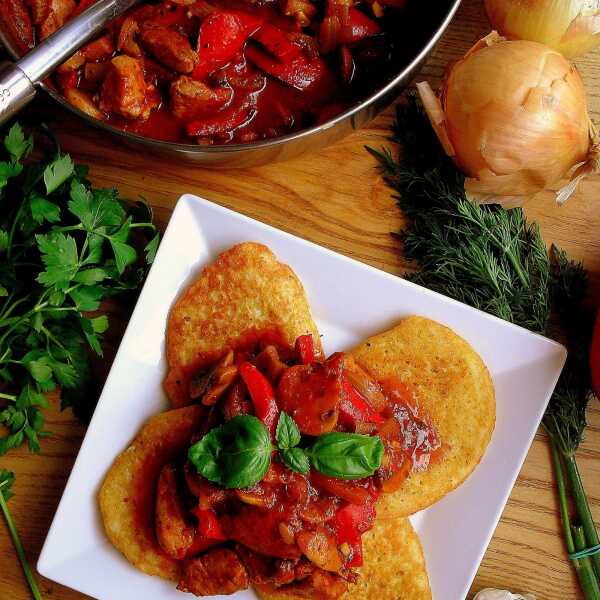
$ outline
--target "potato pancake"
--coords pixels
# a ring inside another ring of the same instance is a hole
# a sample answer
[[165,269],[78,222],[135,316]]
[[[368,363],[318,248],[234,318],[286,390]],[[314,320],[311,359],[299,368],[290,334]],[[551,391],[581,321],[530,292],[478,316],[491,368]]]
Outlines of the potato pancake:
[[480,461],[490,440],[495,424],[495,393],[489,372],[479,356],[467,342],[447,327],[429,319],[414,316],[405,319],[392,329],[368,339],[352,352],[356,361],[376,379],[381,380],[394,376],[399,377],[414,394],[417,406],[423,409],[436,429],[443,445],[442,457],[425,471],[412,473],[398,491],[391,494],[383,494],[378,504],[378,515],[382,518],[410,515],[436,502],[463,482]]
[[322,353],[319,335],[311,314],[303,286],[290,267],[277,261],[273,253],[266,246],[256,243],[248,242],[234,246],[221,254],[214,262],[204,268],[196,281],[189,286],[173,307],[168,321],[166,346],[169,371],[165,383],[165,389],[174,407],[189,404],[188,383],[193,374],[205,364],[212,364],[230,349],[234,349],[250,341],[266,340],[292,347],[299,335],[312,333],[317,353]]
[[168,556],[158,545],[155,532],[155,491],[160,472],[163,466],[185,454],[203,411],[202,407],[196,405],[162,413],[150,418],[126,450],[115,460],[104,481],[99,492],[100,509],[106,533],[113,545],[136,567],[146,573],[177,581],[180,573],[180,562]]

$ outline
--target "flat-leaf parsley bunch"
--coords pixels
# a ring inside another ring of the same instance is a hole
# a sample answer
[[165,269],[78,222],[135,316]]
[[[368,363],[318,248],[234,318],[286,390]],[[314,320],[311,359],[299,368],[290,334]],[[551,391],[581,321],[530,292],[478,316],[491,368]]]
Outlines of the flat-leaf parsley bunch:
[[[33,138],[25,135],[18,123],[12,127],[3,141],[4,160],[0,162],[0,425],[0,455],[27,442],[31,451],[40,451],[39,438],[46,435],[41,409],[47,406],[46,393],[60,388],[62,407],[71,406],[79,415],[89,410],[88,385],[90,378],[89,350],[101,356],[101,337],[108,327],[106,315],[91,315],[105,298],[137,288],[145,275],[147,265],[153,261],[160,240],[150,212],[143,203],[127,204],[120,199],[115,189],[94,189],[86,179],[87,168],[77,165],[57,148],[52,156],[36,161],[27,158],[33,149]],[[139,260],[137,242],[143,243],[146,258]]]

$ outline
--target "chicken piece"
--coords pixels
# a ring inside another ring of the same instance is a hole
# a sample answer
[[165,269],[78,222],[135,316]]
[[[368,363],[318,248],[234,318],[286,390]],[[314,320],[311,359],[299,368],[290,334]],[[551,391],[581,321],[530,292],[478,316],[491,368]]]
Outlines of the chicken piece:
[[83,112],[92,117],[101,120],[105,117],[103,114],[97,107],[89,94],[76,88],[66,88],[64,91],[64,95],[68,102]]
[[85,45],[81,50],[81,52],[87,61],[95,62],[105,60],[111,57],[115,50],[112,36],[111,34],[107,34]]
[[0,27],[7,35],[15,46],[20,54],[24,54],[34,47],[34,36],[33,23],[27,6],[24,0],[0,0]]
[[315,569],[310,575],[301,581],[297,582],[277,588],[281,592],[288,594],[292,597],[308,598],[312,600],[336,600],[342,596],[348,589],[348,584],[342,577],[336,574],[327,572],[320,569]]
[[130,17],[127,17],[123,22],[119,31],[117,42],[117,49],[125,54],[134,57],[141,57],[142,53],[141,49],[134,36],[139,33],[139,26],[137,21]]
[[184,592],[192,593],[198,596],[208,596],[226,594],[232,594],[238,591],[246,589],[249,585],[248,572],[235,552],[226,548],[215,548],[196,558],[184,560],[183,571],[177,589]]
[[171,465],[167,465],[161,470],[156,491],[155,518],[157,540],[164,551],[174,558],[183,559],[194,540],[195,528],[186,522],[184,508],[177,489],[175,470]]
[[180,119],[187,122],[209,116],[225,106],[231,100],[233,93],[232,89],[223,87],[212,89],[204,83],[192,79],[186,76],[182,76],[171,84],[170,92],[171,102],[171,107],[174,114]]
[[[45,3],[44,0],[34,0],[31,5],[37,7],[31,11],[34,13],[34,22],[39,23],[38,28],[38,35],[40,40],[44,40],[57,30],[62,27],[76,7],[74,0],[47,0]],[[43,20],[38,21],[36,15]]]
[[252,585],[273,584],[278,587],[302,580],[307,577],[317,568],[304,557],[295,560],[285,559],[276,559],[254,552],[245,546],[240,544],[236,544],[235,550],[248,572],[250,581]]
[[187,37],[175,30],[161,25],[157,25],[150,22],[143,22],[140,26],[140,40],[143,46],[158,60],[167,66],[181,73],[190,73],[199,61],[197,53],[193,50]]
[[128,119],[134,119],[147,116],[149,112],[146,101],[147,86],[144,77],[140,60],[124,55],[113,58],[109,63],[104,81],[101,88],[100,103],[100,110],[116,113]]
[[234,518],[223,517],[221,521],[228,538],[240,543],[258,553],[285,559],[299,559],[302,553],[297,546],[288,544],[282,539],[279,529],[279,523],[284,520],[283,515],[279,520],[274,518],[270,510],[258,510],[254,507],[245,504],[240,507],[238,512]]

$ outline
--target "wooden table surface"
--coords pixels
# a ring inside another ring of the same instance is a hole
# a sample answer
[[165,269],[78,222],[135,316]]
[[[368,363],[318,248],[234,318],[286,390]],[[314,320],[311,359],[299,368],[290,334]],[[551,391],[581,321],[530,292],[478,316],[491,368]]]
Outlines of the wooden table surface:
[[[91,178],[97,186],[117,186],[124,197],[144,196],[154,208],[160,225],[164,226],[180,193],[193,192],[282,229],[400,276],[407,269],[398,244],[388,233],[402,228],[402,217],[387,188],[378,176],[374,159],[363,150],[364,144],[383,146],[394,114],[390,108],[367,127],[327,149],[289,162],[236,171],[210,171],[151,158],[125,148],[62,111],[50,108],[63,147],[77,161],[91,165]],[[471,593],[488,586],[534,592],[539,600],[571,600],[580,597],[560,536],[557,504],[547,444],[543,433],[538,433],[475,579]],[[60,413],[55,402],[47,412],[48,427],[55,435],[44,442],[42,455],[31,455],[23,448],[0,459],[0,465],[18,474],[10,506],[29,559],[34,565],[86,430],[69,412]],[[539,221],[546,243],[556,242],[585,264],[590,273],[593,295],[600,302],[600,182],[588,182],[566,206],[559,208],[551,202],[536,202],[527,207],[528,217]],[[420,75],[436,85],[448,62],[462,55],[489,27],[480,0],[466,0]],[[577,455],[596,521],[600,519],[600,404],[595,400],[589,411],[587,438]],[[25,600],[30,597],[4,523],[0,525],[0,599],[5,600]],[[600,124],[600,51],[595,51],[576,61],[587,85],[591,114]],[[39,577],[42,591],[46,599],[75,600],[85,596]],[[116,326],[108,334],[108,344],[114,350],[123,329]],[[46,99],[28,109],[30,118],[50,107]],[[129,309],[121,308],[122,318]]]

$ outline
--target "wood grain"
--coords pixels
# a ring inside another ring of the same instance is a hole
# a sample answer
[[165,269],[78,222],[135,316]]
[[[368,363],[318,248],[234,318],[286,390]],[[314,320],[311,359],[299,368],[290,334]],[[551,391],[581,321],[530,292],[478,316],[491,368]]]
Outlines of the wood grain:
[[[265,222],[397,275],[411,267],[402,260],[399,246],[388,233],[402,228],[402,216],[376,171],[374,159],[364,151],[364,145],[389,145],[386,138],[394,113],[390,108],[364,129],[326,150],[285,163],[234,171],[213,171],[151,159],[102,135],[43,99],[28,110],[27,117],[36,121],[51,118],[64,148],[78,161],[91,165],[91,177],[96,185],[116,186],[128,197],[144,196],[155,209],[158,221],[164,226],[180,193],[193,192]],[[475,580],[471,594],[487,586],[534,592],[540,600],[574,600],[580,596],[561,541],[557,504],[545,435],[538,433]],[[16,494],[10,505],[30,560],[35,562],[86,430],[68,412],[60,413],[54,404],[48,412],[48,428],[56,434],[44,443],[43,454],[35,456],[22,449],[0,459],[0,465],[17,472]],[[590,272],[594,298],[600,304],[600,212],[596,206],[600,197],[600,182],[590,182],[562,209],[547,201],[538,201],[526,207],[529,217],[539,221],[545,241],[561,244],[573,257],[582,259]],[[466,0],[418,78],[437,84],[449,61],[459,58],[489,27],[479,0]],[[590,426],[578,458],[596,520],[600,518],[600,405],[595,401],[589,412]],[[0,599],[25,600],[30,597],[5,528],[0,524]],[[590,110],[596,121],[600,123],[600,50],[576,61],[588,87]],[[80,600],[83,596],[40,577],[44,596],[63,600]],[[111,346],[117,346],[121,327],[111,329]],[[108,358],[101,370],[105,373],[111,363]],[[118,314],[113,321],[122,322]]]

